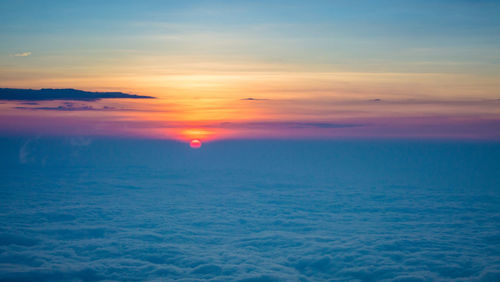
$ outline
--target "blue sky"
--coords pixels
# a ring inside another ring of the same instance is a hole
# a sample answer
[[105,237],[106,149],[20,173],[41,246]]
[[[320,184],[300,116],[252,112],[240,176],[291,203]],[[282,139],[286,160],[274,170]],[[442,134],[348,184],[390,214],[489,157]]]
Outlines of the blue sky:
[[[78,52],[83,49],[104,51],[129,50],[152,52],[159,52],[168,48],[184,54],[201,50],[182,46],[164,46],[153,37],[159,35],[197,34],[202,33],[221,35],[225,34],[263,43],[259,50],[251,49],[230,42],[225,45],[208,46],[200,51],[210,54],[227,53],[295,63],[340,65],[343,69],[361,71],[465,71],[459,67],[469,64],[469,71],[497,74],[499,60],[497,51],[500,46],[498,31],[500,27],[500,1],[315,1],[311,2],[295,1],[73,1],[69,2],[53,1],[2,1],[0,11],[1,19],[1,36],[7,44],[2,44],[1,50],[3,56],[29,49],[35,55]],[[426,61],[425,66],[410,63]],[[385,62],[386,67],[373,66]]]

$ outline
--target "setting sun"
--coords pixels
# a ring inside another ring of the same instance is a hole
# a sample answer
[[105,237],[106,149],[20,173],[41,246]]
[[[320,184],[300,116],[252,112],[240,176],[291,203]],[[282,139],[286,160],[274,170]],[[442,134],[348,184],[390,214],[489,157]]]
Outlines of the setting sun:
[[200,140],[196,139],[192,139],[194,140],[191,140],[190,145],[190,147],[194,149],[198,149],[200,148],[202,144]]

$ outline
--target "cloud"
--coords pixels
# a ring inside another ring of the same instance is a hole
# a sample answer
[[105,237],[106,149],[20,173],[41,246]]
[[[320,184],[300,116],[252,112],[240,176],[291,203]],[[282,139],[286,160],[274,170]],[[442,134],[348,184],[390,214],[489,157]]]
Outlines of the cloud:
[[96,108],[92,106],[86,105],[80,105],[80,106],[67,102],[69,103],[64,103],[58,106],[52,107],[25,107],[23,106],[15,107],[15,109],[26,110],[36,110],[57,111],[119,111],[128,110],[126,109],[118,109],[113,107],[107,106],[105,106],[101,108]]
[[[118,108],[110,106],[103,106],[99,108],[91,105],[83,104],[76,104],[72,102],[64,102],[57,106],[47,106],[31,107],[21,106],[13,107],[13,109],[23,110],[40,111],[38,110],[47,111],[58,111],[65,112],[88,111],[119,111],[148,112],[154,112],[154,110],[150,110],[125,108]],[[19,104],[28,105],[40,105],[40,103],[32,102],[25,102]]]
[[224,128],[254,128],[252,129],[267,128],[265,129],[274,128],[278,129],[281,128],[320,128],[324,129],[333,128],[344,128],[359,127],[364,126],[363,124],[347,123],[321,122],[300,122],[296,121],[284,122],[262,121],[264,122],[256,122],[240,123],[226,122],[222,123],[217,127]]
[[90,145],[93,141],[91,138],[83,136],[75,136],[77,137],[72,137],[69,139],[69,143],[73,146],[78,147],[85,147]]
[[21,164],[25,164],[32,163],[37,161],[37,157],[40,157],[40,164],[41,163],[45,162],[45,157],[41,157],[41,153],[36,149],[39,148],[38,143],[38,138],[34,138],[36,139],[29,139],[23,143],[19,150],[18,156],[19,158],[19,163]]
[[[31,157],[37,160],[49,155],[46,166],[41,170],[34,164],[20,166],[10,163],[8,174],[3,179],[3,226],[0,230],[0,280],[48,281],[95,280],[124,281],[202,280],[221,281],[328,281],[334,278],[341,281],[498,281],[500,240],[497,224],[483,224],[498,217],[497,197],[490,196],[500,181],[494,177],[499,167],[494,156],[497,147],[469,144],[462,146],[415,142],[353,142],[324,141],[304,142],[215,142],[193,155],[184,144],[162,140],[137,140],[97,139],[83,148],[78,159],[72,155],[73,145],[65,139],[42,138],[30,142]],[[2,149],[14,152],[23,142],[7,142]],[[408,167],[407,158],[414,160]]]
[[31,55],[33,53],[29,52],[20,52],[22,53],[17,53],[13,54],[13,56],[18,57],[26,57]]
[[448,99],[450,100],[442,99],[396,99],[390,100],[377,98],[375,99],[368,100],[368,102],[378,103],[382,102],[388,105],[400,105],[404,106],[421,105],[432,105],[455,106],[460,106],[481,105],[494,105],[491,104],[500,101],[500,99],[469,99],[471,100],[463,99]]
[[243,98],[239,100],[246,101],[263,101],[268,100],[270,99],[257,98],[250,97],[246,98]]
[[151,99],[155,97],[123,93],[121,92],[92,92],[74,89],[40,89],[38,90],[28,89],[0,88],[0,100],[36,101],[61,100],[95,101],[102,99],[124,98],[133,99]]
[[361,124],[341,123],[318,122],[295,122],[297,123],[292,123],[291,122],[290,127],[295,128],[342,128],[357,127],[364,126]]

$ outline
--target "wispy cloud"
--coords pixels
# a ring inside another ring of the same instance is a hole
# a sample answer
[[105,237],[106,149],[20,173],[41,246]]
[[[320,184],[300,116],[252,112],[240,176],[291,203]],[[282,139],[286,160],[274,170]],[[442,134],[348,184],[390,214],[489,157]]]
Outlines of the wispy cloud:
[[292,121],[286,122],[264,121],[261,122],[249,122],[245,123],[223,122],[218,125],[214,125],[213,127],[226,128],[237,128],[256,129],[260,129],[262,128],[267,129],[304,128],[318,128],[322,129],[333,128],[340,128],[361,127],[365,124],[349,123],[321,122],[306,122]]
[[15,107],[15,109],[26,110],[38,110],[59,111],[130,111],[130,109],[118,109],[114,107],[106,106],[99,108],[83,104],[79,105],[70,102],[66,102],[58,106],[46,107],[27,107],[23,106]]
[[116,110],[116,109],[109,107],[99,108],[95,108],[91,106],[83,106],[79,107],[67,106],[59,106],[55,107],[15,107],[15,109],[26,110],[38,110],[59,111],[112,111]]
[[244,98],[239,100],[246,101],[263,101],[268,100],[270,99],[259,98],[247,97],[249,98]]
[[17,53],[13,54],[13,56],[18,57],[26,57],[31,55],[33,53],[31,52],[20,52],[22,53]]

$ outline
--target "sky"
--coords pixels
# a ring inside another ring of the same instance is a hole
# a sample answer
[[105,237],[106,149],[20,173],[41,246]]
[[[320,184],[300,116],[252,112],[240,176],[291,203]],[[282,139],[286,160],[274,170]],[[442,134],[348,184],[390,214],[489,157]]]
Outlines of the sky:
[[457,139],[500,139],[500,1],[169,1],[18,1],[2,0],[0,4],[0,88],[40,89],[45,88],[72,88],[86,91],[119,92],[157,97],[153,99],[100,99],[95,101],[61,100],[48,101],[2,100],[0,91],[0,135],[74,135],[123,136],[182,140],[259,139],[263,138],[298,139],[378,138]]

